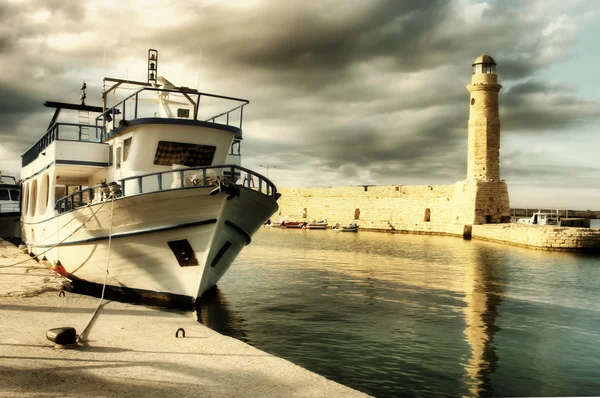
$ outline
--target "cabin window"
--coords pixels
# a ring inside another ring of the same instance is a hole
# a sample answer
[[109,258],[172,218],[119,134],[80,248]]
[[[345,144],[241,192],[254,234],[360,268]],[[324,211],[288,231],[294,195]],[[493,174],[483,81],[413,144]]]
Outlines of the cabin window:
[[231,147],[230,155],[233,155],[240,156],[240,141],[233,141]]
[[171,166],[174,164],[178,164],[190,167],[205,166],[211,165],[216,150],[215,146],[204,145],[163,141],[159,141],[154,160],[154,165]]
[[49,173],[46,177],[47,181],[47,185],[46,204],[46,208],[51,207],[51,200],[55,199],[54,198],[54,197],[50,195],[51,184],[50,183],[50,176]]
[[425,211],[424,218],[424,222],[430,222],[431,216],[431,212],[430,208],[426,208]]
[[38,204],[39,208],[37,210],[38,213],[41,213],[45,211],[48,203],[49,193],[49,176],[47,173],[46,175],[42,177],[40,184],[40,199],[44,198],[42,199],[44,200],[40,200]]
[[10,200],[9,195],[9,190],[3,189],[1,189],[0,192],[0,200]]
[[10,190],[10,196],[12,201],[19,201],[20,197],[20,191],[18,190]]
[[109,167],[113,165],[113,145],[109,145],[108,150],[109,151],[108,164]]
[[31,193],[31,197],[29,209],[28,214],[32,217],[35,213],[35,207],[36,209],[38,191],[37,186],[37,180],[32,181]]
[[27,210],[28,202],[29,196],[28,198],[29,188],[29,184],[24,184],[25,189],[25,193],[23,198],[22,207],[22,213],[25,214]]
[[115,161],[115,167],[118,171],[121,167],[121,163],[122,147],[120,146],[116,148]]
[[123,162],[125,162],[127,161],[130,148],[132,140],[132,138],[127,138],[123,143]]

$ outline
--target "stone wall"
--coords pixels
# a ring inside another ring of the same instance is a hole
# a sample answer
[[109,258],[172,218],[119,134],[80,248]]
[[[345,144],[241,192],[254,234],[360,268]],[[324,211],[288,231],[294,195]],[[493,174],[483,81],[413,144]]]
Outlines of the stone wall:
[[445,185],[443,186],[389,186],[325,188],[285,188],[278,190],[282,195],[278,202],[280,207],[279,215],[275,215],[274,219],[283,219],[286,215],[289,220],[301,219],[312,220],[327,219],[331,226],[337,223],[346,224],[356,219],[362,228],[388,230],[407,230],[437,232],[446,232],[446,225],[452,222],[455,185]]
[[337,223],[347,224],[357,218],[361,229],[382,232],[439,235],[449,235],[474,238],[545,250],[566,251],[600,251],[600,229],[557,227],[507,223],[485,224],[478,225],[473,222],[481,218],[482,214],[490,214],[491,209],[485,208],[481,214],[477,214],[477,208],[506,201],[506,207],[495,207],[496,214],[503,215],[502,209],[508,209],[508,197],[495,196],[504,189],[506,184],[495,182],[504,186],[481,187],[492,182],[472,182],[462,181],[454,185],[434,186],[388,186],[362,187],[318,188],[301,188],[279,189],[282,196],[279,200],[280,213],[274,216],[274,220],[312,220],[327,219],[331,226]]
[[594,228],[577,228],[531,225],[512,223],[502,224],[473,225],[472,230],[472,238],[498,242],[544,250],[561,251],[596,251],[600,250],[600,229]]

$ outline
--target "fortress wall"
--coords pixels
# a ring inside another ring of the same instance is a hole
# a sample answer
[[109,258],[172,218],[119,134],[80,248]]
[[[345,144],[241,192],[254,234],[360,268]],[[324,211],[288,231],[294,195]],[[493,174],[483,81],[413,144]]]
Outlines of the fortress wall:
[[[310,220],[327,219],[331,226],[337,223],[346,224],[355,219],[355,213],[358,209],[360,214],[357,220],[362,228],[389,230],[410,230],[426,232],[445,232],[447,224],[452,221],[453,209],[454,185],[442,186],[380,186],[368,187],[366,191],[364,187],[318,188],[285,188],[278,190],[283,196],[279,199],[280,213],[273,218],[282,219],[287,215],[289,220],[303,219]],[[429,222],[425,221],[427,208],[429,211]],[[306,208],[306,214],[302,213]]]
[[544,250],[563,251],[585,251],[598,250],[600,247],[600,229],[594,228],[580,228],[558,227],[531,225],[512,223],[500,224],[472,225],[472,238],[486,240]]

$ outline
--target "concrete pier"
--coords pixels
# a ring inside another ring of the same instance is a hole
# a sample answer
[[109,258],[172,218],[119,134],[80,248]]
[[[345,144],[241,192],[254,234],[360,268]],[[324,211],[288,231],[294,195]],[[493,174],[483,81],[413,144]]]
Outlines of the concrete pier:
[[[44,396],[79,397],[167,397],[171,396],[220,397],[366,397],[367,395],[334,382],[232,338],[224,336],[198,323],[191,313],[168,311],[116,302],[111,302],[105,306],[89,337],[88,343],[75,349],[57,349],[45,336],[48,329],[67,326],[75,327],[78,333],[82,333],[100,299],[67,292],[64,296],[59,296],[62,279],[7,242],[0,240],[0,397]],[[175,338],[178,327],[185,329],[185,337]],[[5,267],[20,261],[24,264]]]

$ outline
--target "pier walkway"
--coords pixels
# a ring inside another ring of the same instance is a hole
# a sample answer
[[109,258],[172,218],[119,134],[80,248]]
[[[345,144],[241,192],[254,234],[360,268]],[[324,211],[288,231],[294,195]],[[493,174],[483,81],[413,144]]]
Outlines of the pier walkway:
[[[58,349],[45,337],[47,329],[69,326],[74,327],[79,334],[89,321],[99,299],[67,292],[64,296],[59,296],[62,278],[54,274],[7,242],[0,240],[0,397],[46,396],[77,397],[171,397],[367,397],[362,393],[348,388],[232,338],[224,336],[198,323],[191,313],[168,311],[117,302],[111,302],[105,306],[89,336],[88,343],[75,349]],[[177,328],[185,328],[185,338],[175,338]],[[13,267],[4,267],[19,261],[26,261]]]

